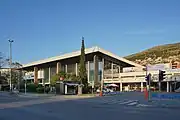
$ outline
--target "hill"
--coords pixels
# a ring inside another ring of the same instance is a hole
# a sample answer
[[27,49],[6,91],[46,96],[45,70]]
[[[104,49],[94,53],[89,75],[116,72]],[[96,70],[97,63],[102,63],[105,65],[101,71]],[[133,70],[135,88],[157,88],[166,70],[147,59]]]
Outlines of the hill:
[[135,62],[142,65],[149,64],[167,63],[168,63],[172,61],[180,61],[180,41],[179,43],[169,44],[157,46],[151,48],[141,52],[124,57],[127,59]]

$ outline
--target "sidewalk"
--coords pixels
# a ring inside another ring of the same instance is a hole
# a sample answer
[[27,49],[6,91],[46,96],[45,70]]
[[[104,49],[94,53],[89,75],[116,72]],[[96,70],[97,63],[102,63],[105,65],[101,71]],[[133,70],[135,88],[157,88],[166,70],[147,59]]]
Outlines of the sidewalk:
[[160,107],[167,108],[176,108],[180,109],[180,100],[152,100],[152,101],[148,103],[152,104],[152,106]]
[[51,97],[56,95],[54,94],[45,94],[41,93],[43,94],[33,93],[25,93],[27,94],[23,93],[19,93],[18,96],[21,97]]

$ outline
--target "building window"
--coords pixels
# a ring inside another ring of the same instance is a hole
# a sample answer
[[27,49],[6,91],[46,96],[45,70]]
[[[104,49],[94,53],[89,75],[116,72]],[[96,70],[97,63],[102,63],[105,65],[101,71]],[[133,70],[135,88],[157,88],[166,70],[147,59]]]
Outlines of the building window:
[[67,67],[67,73],[75,74],[76,72],[76,64],[68,64]]
[[59,71],[65,72],[65,65],[62,64],[61,66],[61,70]]
[[45,83],[49,82],[49,68],[44,68],[44,81]]
[[91,61],[89,64],[89,80],[90,82],[94,81],[94,62]]
[[102,75],[103,63],[101,62],[98,63],[99,68],[98,73],[98,80],[101,81],[102,79]]
[[55,75],[56,73],[56,67],[51,67],[50,70],[50,75],[51,77]]

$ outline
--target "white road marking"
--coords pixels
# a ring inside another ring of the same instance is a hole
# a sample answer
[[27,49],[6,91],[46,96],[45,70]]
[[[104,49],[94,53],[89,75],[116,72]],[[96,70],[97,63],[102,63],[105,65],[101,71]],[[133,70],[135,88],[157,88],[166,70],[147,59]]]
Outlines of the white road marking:
[[129,106],[138,104],[138,102],[133,102],[126,105],[130,105]]
[[120,104],[127,104],[135,101],[133,100],[128,100],[128,101],[117,103]]
[[147,107],[152,105],[141,104],[135,105],[138,107]]

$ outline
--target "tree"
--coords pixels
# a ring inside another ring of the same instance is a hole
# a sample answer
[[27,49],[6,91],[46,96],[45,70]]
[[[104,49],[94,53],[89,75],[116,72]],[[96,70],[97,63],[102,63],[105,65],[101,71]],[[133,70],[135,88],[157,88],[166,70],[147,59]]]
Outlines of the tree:
[[21,64],[17,62],[13,62],[12,65],[13,70],[12,71],[12,83],[17,84],[18,84],[18,88],[20,84],[20,83],[22,80],[23,79],[22,74],[22,70],[17,70],[23,66]]
[[62,81],[75,81],[73,82],[79,81],[79,76],[76,76],[76,74],[68,74],[64,72],[61,72],[52,76],[50,84],[53,86],[55,86],[56,82],[60,80],[61,76],[64,80]]
[[[8,60],[6,59],[5,58],[5,57],[1,51],[0,54],[0,69],[5,65],[6,65]],[[1,70],[0,72],[0,77],[1,75]]]
[[12,63],[12,68],[21,68],[23,66],[19,63],[17,62],[13,62],[15,63]]
[[79,76],[76,76],[76,74],[71,74],[69,79],[72,81],[76,82],[79,81]]
[[0,68],[1,68],[7,63],[7,59],[5,59],[5,57],[1,51],[0,53]]
[[[12,64],[12,69],[11,74],[12,76],[11,83],[15,85],[18,85],[19,88],[20,83],[23,78],[22,71],[17,69],[19,68],[23,65],[19,64],[21,63],[15,62],[13,63]],[[8,80],[10,77],[10,71],[5,72],[7,73],[3,73],[3,76]]]
[[87,88],[88,86],[87,77],[86,73],[85,60],[85,48],[84,41],[84,37],[82,37],[82,41],[81,52],[80,58],[79,71],[79,76],[81,84],[85,85],[84,86],[84,88]]
[[50,83],[52,86],[55,86],[56,82],[58,81],[60,77],[59,74],[55,74],[57,75],[52,76]]

